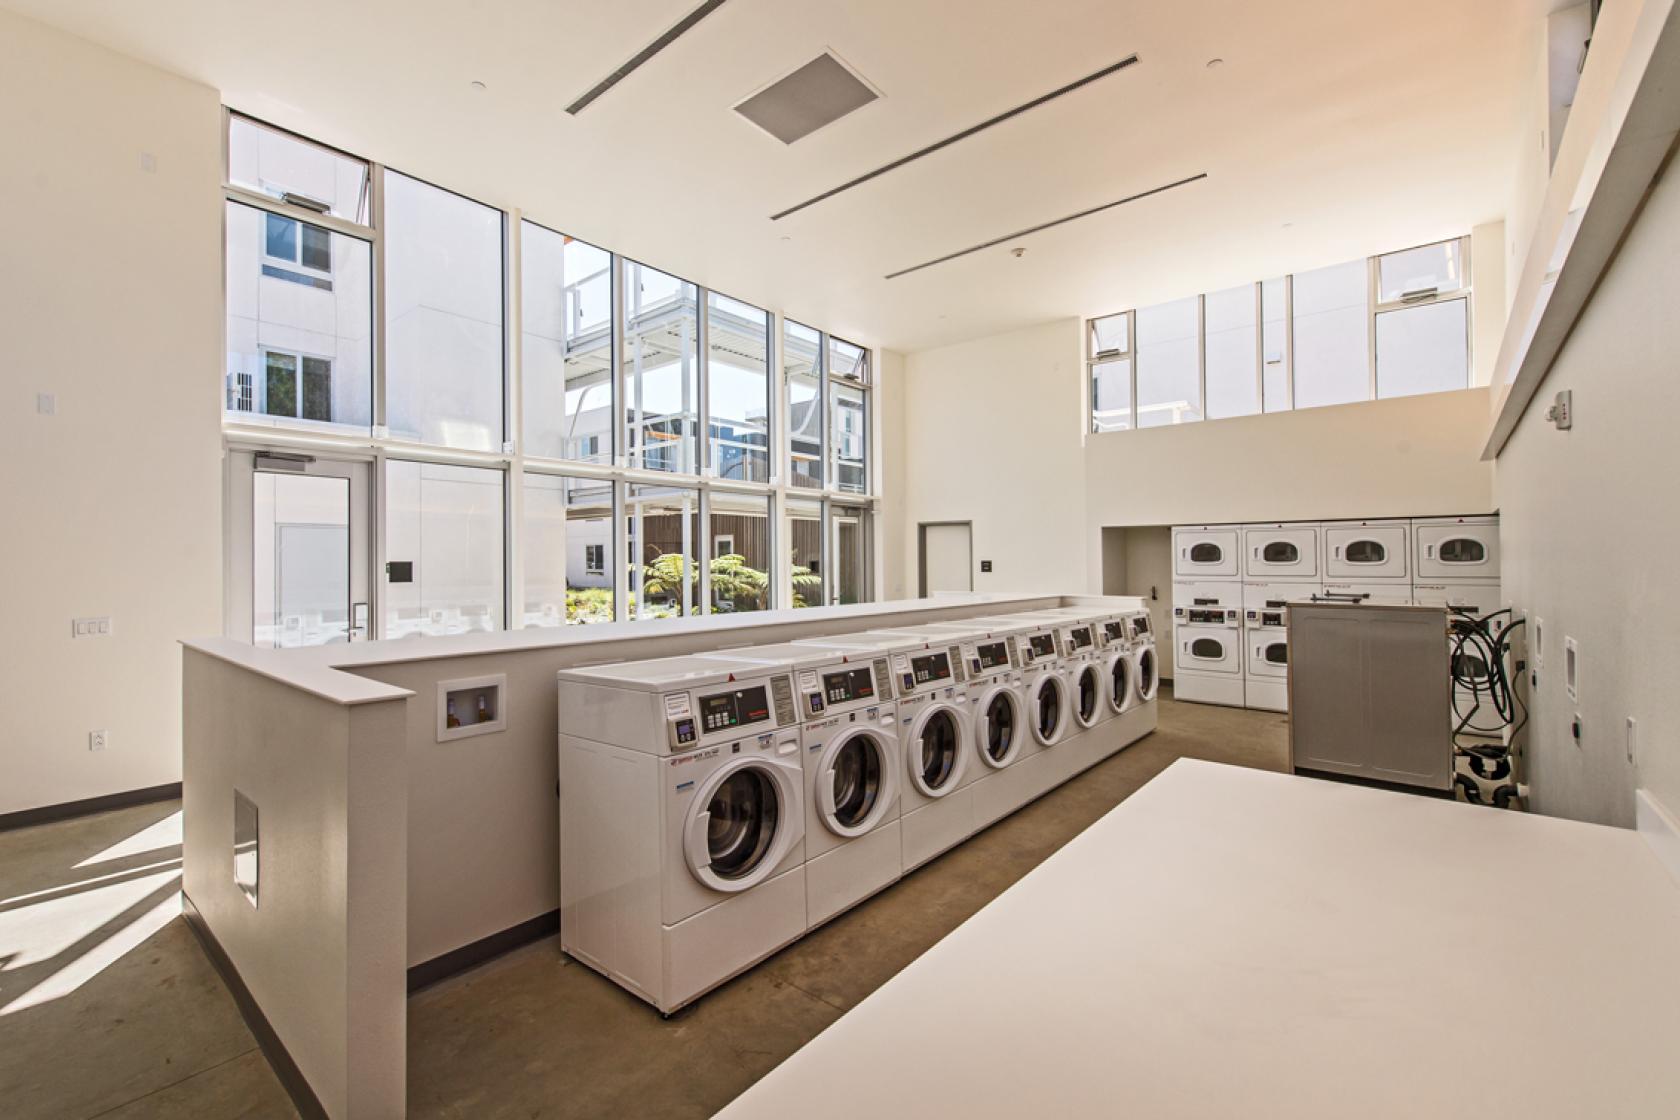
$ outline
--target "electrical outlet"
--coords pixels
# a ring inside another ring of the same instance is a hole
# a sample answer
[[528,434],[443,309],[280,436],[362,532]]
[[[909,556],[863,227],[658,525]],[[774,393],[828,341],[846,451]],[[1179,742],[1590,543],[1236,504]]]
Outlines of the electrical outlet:
[[1627,716],[1625,724],[1626,735],[1625,742],[1626,759],[1629,764],[1636,764],[1637,740],[1637,721],[1633,716]]
[[107,749],[109,741],[109,730],[94,730],[89,733],[89,751],[103,751]]

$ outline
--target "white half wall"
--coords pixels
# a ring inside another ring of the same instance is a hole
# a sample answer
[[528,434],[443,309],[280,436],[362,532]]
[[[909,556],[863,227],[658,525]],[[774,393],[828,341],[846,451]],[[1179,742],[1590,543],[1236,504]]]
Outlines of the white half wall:
[[[0,813],[180,781],[180,661],[177,638],[220,631],[220,433],[221,301],[220,102],[216,91],[6,12],[0,16],[0,239],[9,266],[0,272],[0,473],[5,477],[4,522],[18,534],[0,552],[0,586],[5,589],[9,724],[0,739]],[[109,615],[114,631],[107,637],[72,638],[72,618]],[[107,750],[89,751],[90,730],[110,732]],[[52,415],[38,409],[39,393],[55,398]]]
[[[1528,772],[1534,808],[1544,813],[1624,826],[1635,822],[1635,789],[1643,786],[1668,806],[1680,804],[1680,642],[1675,636],[1674,557],[1680,554],[1680,526],[1670,488],[1676,471],[1674,420],[1680,413],[1680,318],[1674,313],[1680,286],[1680,182],[1672,171],[1660,180],[1497,462],[1505,595],[1529,617],[1528,655],[1540,662],[1528,734]],[[1572,391],[1574,427],[1557,432],[1545,419],[1546,406],[1560,389]],[[1570,637],[1578,644],[1577,698],[1571,702],[1564,684],[1564,646]],[[1637,749],[1628,760],[1626,719],[1637,720]],[[1576,712],[1582,718],[1579,744],[1570,731]],[[1535,624],[1542,624],[1541,650],[1535,651]]]

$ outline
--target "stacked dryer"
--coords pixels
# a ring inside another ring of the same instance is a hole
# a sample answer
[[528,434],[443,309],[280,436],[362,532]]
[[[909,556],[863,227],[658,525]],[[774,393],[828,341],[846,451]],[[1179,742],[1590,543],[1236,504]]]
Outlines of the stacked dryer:
[[1256,709],[1286,712],[1288,705],[1288,611],[1290,603],[1310,599],[1319,593],[1323,576],[1322,527],[1316,523],[1251,523],[1242,527],[1243,607],[1244,706]]
[[1374,605],[1408,605],[1412,604],[1411,521],[1401,518],[1329,522],[1323,523],[1324,577],[1322,597],[1327,600]]
[[[1439,606],[1481,618],[1500,610],[1502,604],[1497,517],[1457,517],[1451,518],[1420,519],[1413,522],[1414,601],[1419,605]],[[1490,669],[1478,648],[1468,645],[1461,648],[1455,639],[1449,647],[1453,652],[1454,710],[1460,719],[1488,702],[1485,690]],[[1491,729],[1490,717],[1485,712],[1471,720],[1471,728]],[[1503,629],[1504,617],[1498,617],[1488,624],[1495,633]]]
[[1174,573],[1173,593],[1174,697],[1181,700],[1239,706],[1244,704],[1244,662],[1242,632],[1243,586],[1240,525],[1197,525],[1175,527],[1172,534]]

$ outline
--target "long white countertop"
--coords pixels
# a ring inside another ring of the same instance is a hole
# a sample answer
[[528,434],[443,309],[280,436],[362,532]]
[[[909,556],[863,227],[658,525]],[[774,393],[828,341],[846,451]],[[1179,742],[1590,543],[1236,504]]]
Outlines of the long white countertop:
[[727,1120],[956,1116],[971,1120],[1035,1117],[1246,1118],[1548,1118],[1680,1116],[1680,890],[1637,832],[1182,759],[970,919],[720,1113]]
[[406,690],[392,689],[356,675],[357,670],[383,665],[615,642],[651,642],[675,636],[715,632],[738,645],[748,641],[736,633],[785,625],[854,621],[865,630],[883,616],[913,612],[969,608],[1003,608],[1018,602],[1058,598],[1066,603],[1113,601],[1112,597],[1044,592],[955,594],[844,605],[661,619],[656,622],[632,621],[403,638],[280,649],[258,647],[233,639],[218,637],[182,641],[183,647],[246,669],[338,704],[355,705],[410,695]]

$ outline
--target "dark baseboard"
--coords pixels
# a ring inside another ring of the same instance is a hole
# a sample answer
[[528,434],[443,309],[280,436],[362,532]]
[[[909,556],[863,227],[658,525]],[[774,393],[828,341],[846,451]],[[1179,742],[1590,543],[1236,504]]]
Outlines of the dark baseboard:
[[107,811],[180,798],[182,794],[182,784],[178,782],[168,784],[0,814],[0,832],[71,819]]
[[409,968],[407,974],[407,987],[410,994],[527,944],[555,934],[559,931],[559,910],[554,910]]
[[236,969],[190,898],[182,892],[182,915],[197,937],[211,963],[232,995],[238,1009],[280,1082],[304,1120],[328,1120],[327,1112],[257,1003]]

